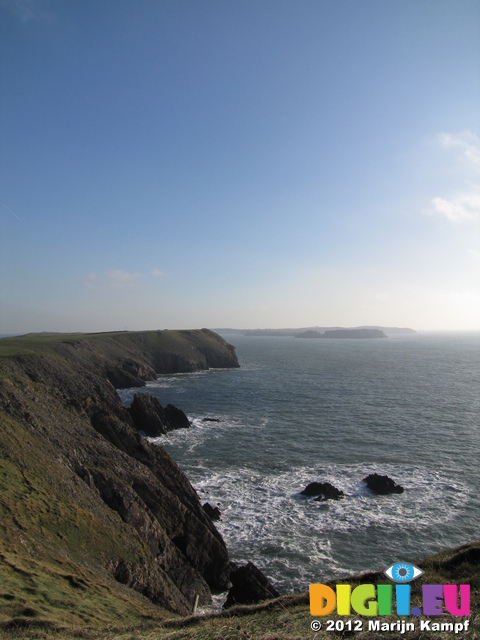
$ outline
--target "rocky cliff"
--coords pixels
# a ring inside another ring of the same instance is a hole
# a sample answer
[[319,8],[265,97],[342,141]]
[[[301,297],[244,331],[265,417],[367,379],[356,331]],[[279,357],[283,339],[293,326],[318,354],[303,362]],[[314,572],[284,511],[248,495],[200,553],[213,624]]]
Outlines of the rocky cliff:
[[200,504],[198,496],[179,468],[160,446],[152,446],[135,430],[130,413],[124,408],[114,388],[140,385],[163,372],[184,372],[216,367],[238,367],[234,348],[209,330],[52,336],[30,336],[0,342],[0,356],[0,622],[51,619],[53,610],[62,623],[77,624],[97,618],[103,622],[156,615],[150,603],[180,614],[190,613],[197,595],[200,605],[210,603],[212,590],[226,590],[232,567],[222,538]]

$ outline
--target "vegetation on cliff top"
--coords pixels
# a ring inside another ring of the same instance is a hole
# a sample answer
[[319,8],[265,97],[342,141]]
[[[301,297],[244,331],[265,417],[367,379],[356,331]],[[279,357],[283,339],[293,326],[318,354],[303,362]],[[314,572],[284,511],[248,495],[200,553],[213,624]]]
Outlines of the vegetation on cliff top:
[[[120,617],[115,623],[104,627],[87,625],[82,628],[59,628],[49,624],[27,627],[10,627],[8,631],[0,632],[1,640],[38,640],[52,637],[61,640],[80,638],[87,640],[291,640],[323,640],[354,636],[358,640],[370,640],[379,637],[368,630],[368,619],[353,615],[348,619],[363,620],[363,630],[355,634],[339,630],[327,631],[324,623],[322,631],[313,632],[309,626],[314,618],[310,615],[308,593],[287,595],[271,601],[252,606],[236,607],[223,613],[209,613],[195,617],[160,620],[145,620],[132,624]],[[476,640],[480,633],[480,542],[453,549],[447,550],[429,557],[417,564],[426,572],[419,581],[412,583],[412,606],[421,606],[420,597],[421,584],[467,583],[471,585],[471,612],[468,630],[459,635],[452,635],[451,631],[437,632],[420,631],[420,621],[424,618],[411,616],[401,619],[415,623],[415,631],[402,634],[397,632],[382,632],[381,637],[394,640],[401,638],[408,640],[449,640],[453,637]],[[342,578],[341,583],[356,584],[385,582],[384,573],[378,572]],[[455,618],[449,615],[442,615],[439,622],[463,622],[466,618]],[[395,616],[381,616],[382,622],[396,623],[399,618]],[[346,619],[334,613],[327,618],[336,621]]]
[[32,333],[21,336],[8,337],[0,339],[0,357],[24,355],[37,353],[47,350],[56,350],[61,349],[62,345],[75,345],[75,343],[88,343],[100,349],[117,346],[126,347],[138,344],[146,345],[155,343],[156,350],[160,347],[165,350],[184,351],[191,343],[192,338],[194,338],[196,346],[205,349],[215,349],[220,343],[227,344],[218,334],[206,329],[199,330],[159,330],[132,332],[128,331],[120,331],[96,333]]

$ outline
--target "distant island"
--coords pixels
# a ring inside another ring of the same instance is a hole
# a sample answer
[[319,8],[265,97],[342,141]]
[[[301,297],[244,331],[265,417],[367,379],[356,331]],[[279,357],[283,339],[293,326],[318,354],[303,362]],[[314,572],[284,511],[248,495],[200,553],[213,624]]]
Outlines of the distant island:
[[374,329],[359,328],[357,329],[338,329],[328,330],[322,333],[315,330],[308,330],[295,335],[296,338],[311,339],[370,339],[387,338],[387,335],[382,330]]
[[[304,338],[310,337],[341,338],[355,337],[359,338],[364,337],[387,337],[390,335],[416,335],[416,331],[407,327],[364,326],[352,327],[341,327],[337,326],[331,327],[325,327],[316,326],[312,327],[273,329],[239,330],[235,329],[216,329],[218,333],[239,334],[251,337],[260,336],[283,337],[296,337],[302,334],[308,333],[312,335],[303,335]],[[349,337],[346,333],[340,335],[336,335],[332,332],[361,332],[359,331],[379,332],[385,335],[363,335],[357,334]]]

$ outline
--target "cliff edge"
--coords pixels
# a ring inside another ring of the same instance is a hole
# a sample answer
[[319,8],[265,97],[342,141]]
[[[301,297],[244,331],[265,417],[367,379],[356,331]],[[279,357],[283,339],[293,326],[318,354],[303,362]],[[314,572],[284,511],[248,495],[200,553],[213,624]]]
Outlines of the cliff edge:
[[232,567],[222,538],[202,508],[195,490],[164,449],[140,438],[115,388],[142,385],[159,373],[195,371],[215,367],[239,367],[234,348],[209,330],[191,331],[124,332],[107,334],[33,335],[0,341],[0,592],[0,626],[32,626],[55,622],[59,625],[109,624],[114,620],[125,622],[162,615],[167,611],[184,615],[191,612],[197,595],[201,606],[211,603],[211,591],[228,589]]

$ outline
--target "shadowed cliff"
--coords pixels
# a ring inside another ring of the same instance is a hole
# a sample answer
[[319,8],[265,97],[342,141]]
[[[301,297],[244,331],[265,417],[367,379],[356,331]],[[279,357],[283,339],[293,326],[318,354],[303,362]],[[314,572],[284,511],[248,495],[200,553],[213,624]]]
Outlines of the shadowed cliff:
[[153,446],[140,437],[114,388],[139,385],[156,378],[157,373],[194,371],[215,367],[238,367],[234,348],[209,330],[194,331],[123,332],[114,334],[33,335],[0,341],[0,437],[0,624],[30,626],[54,620],[61,625],[106,624],[121,617],[124,622],[161,615],[161,609],[183,614],[191,612],[197,594],[201,606],[210,603],[212,590],[226,590],[231,566],[223,540],[200,505],[198,496],[179,468],[161,447]]

